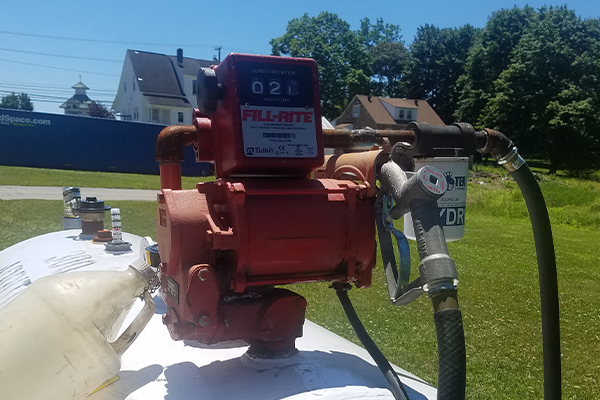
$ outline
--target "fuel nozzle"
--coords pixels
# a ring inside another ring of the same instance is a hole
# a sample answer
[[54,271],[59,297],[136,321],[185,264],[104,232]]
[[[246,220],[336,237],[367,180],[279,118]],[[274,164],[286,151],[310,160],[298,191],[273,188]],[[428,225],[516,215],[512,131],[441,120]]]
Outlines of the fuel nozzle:
[[447,287],[456,287],[458,280],[454,262],[448,253],[443,230],[439,220],[439,209],[436,201],[447,191],[447,182],[441,172],[434,167],[424,166],[414,173],[404,171],[396,162],[390,161],[382,166],[380,177],[383,186],[392,196],[396,204],[390,211],[389,216],[393,219],[398,219],[410,211],[413,216],[413,222],[421,261],[419,268],[421,284],[424,291],[435,290]]
[[466,382],[466,360],[464,334],[461,314],[457,299],[458,276],[454,260],[449,255],[443,229],[441,225],[437,200],[447,191],[447,181],[440,171],[431,166],[424,166],[414,173],[404,171],[395,161],[391,160],[381,167],[380,177],[383,200],[388,193],[393,198],[396,204],[389,212],[389,218],[397,219],[409,211],[412,215],[414,228],[420,259],[419,270],[420,276],[406,285],[400,287],[400,275],[396,269],[394,257],[389,238],[382,234],[383,216],[376,206],[376,221],[378,228],[386,279],[391,300],[393,305],[406,305],[426,291],[432,304],[438,342],[438,399],[464,398]]

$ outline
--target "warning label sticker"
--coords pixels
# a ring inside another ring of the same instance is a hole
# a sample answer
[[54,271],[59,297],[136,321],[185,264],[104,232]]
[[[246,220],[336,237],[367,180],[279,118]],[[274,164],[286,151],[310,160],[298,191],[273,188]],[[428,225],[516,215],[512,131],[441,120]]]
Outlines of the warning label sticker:
[[244,152],[247,157],[292,158],[313,158],[317,157],[316,123],[315,118],[314,108],[302,108],[255,106],[247,105],[241,107],[241,118],[244,148]]

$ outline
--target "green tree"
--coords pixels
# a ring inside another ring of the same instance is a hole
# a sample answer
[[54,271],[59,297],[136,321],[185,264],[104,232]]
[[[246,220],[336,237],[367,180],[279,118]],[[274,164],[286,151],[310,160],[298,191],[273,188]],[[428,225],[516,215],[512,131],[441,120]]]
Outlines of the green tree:
[[402,38],[400,26],[386,23],[381,18],[377,18],[376,23],[372,24],[369,18],[365,18],[360,21],[360,29],[355,32],[360,43],[365,49],[371,48],[381,43],[400,43]]
[[323,12],[316,17],[311,17],[307,14],[288,22],[286,33],[281,36],[270,41],[273,55],[289,55],[293,57],[307,57],[312,58],[319,64],[320,80],[320,90],[323,115],[329,118],[334,118],[341,114],[348,102],[355,93],[367,93],[369,89],[369,64],[363,48],[356,34],[350,30],[349,24],[341,19],[335,13]]
[[598,130],[600,115],[600,23],[596,20],[582,20],[573,11],[563,7],[540,8],[537,18],[529,26],[512,53],[510,63],[494,83],[494,93],[481,113],[481,122],[487,126],[497,128],[512,137],[524,154],[544,157],[551,162],[551,173],[560,168],[577,169],[597,165],[600,154],[600,134]]
[[408,97],[427,100],[440,117],[446,123],[453,123],[453,116],[458,100],[456,82],[463,73],[469,50],[475,39],[477,30],[469,24],[457,29],[451,28],[440,28],[427,24],[418,28],[416,38],[410,47],[411,55],[411,63],[406,75],[406,88]]
[[112,119],[116,119],[116,116],[114,112],[103,105],[101,103],[93,101],[90,105],[89,110],[89,115],[93,117]]
[[490,98],[494,96],[494,82],[509,65],[511,54],[531,22],[537,18],[537,13],[533,8],[526,6],[522,8],[502,9],[493,13],[483,30],[479,32],[476,39],[470,49],[464,73],[460,78],[457,84],[457,89],[459,93],[459,98],[455,114],[456,120],[467,121],[477,124],[481,113]]
[[383,19],[378,18],[375,24],[372,24],[369,18],[365,18],[360,21],[360,28],[355,33],[365,52],[365,56],[370,66],[371,82],[370,94],[380,96],[387,96],[392,97],[398,94],[401,90],[401,81],[408,64],[409,54],[402,41],[401,28],[397,25],[384,23]]
[[373,77],[371,93],[375,95],[382,96],[395,97],[404,96],[405,89],[403,84],[403,78],[410,61],[410,53],[402,43],[396,42],[380,42],[368,50],[371,56],[371,72]]
[[35,110],[34,109],[32,101],[26,93],[16,94],[14,92],[9,95],[3,96],[0,102],[0,108],[17,109],[31,111]]

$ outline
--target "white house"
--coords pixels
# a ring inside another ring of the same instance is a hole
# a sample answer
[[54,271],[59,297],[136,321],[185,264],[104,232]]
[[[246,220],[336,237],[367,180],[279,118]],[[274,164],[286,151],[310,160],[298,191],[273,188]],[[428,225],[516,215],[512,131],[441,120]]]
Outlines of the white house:
[[90,107],[93,102],[87,95],[86,92],[89,88],[84,84],[80,81],[72,87],[76,93],[59,107],[64,109],[64,113],[68,115],[89,115]]
[[195,93],[195,87],[198,70],[202,67],[207,67],[217,62],[213,61],[184,58],[182,49],[177,49],[177,56],[172,56],[134,50],[127,50],[118,90],[112,107],[121,119],[134,121],[147,122],[171,125],[178,124],[191,124],[192,109],[196,106]]

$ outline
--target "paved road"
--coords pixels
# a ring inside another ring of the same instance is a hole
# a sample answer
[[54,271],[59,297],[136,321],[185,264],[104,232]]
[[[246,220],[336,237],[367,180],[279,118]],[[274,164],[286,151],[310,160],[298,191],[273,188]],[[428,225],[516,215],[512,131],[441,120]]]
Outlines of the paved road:
[[[0,200],[36,199],[49,200],[63,200],[62,187],[23,186],[4,186],[0,185]],[[82,198],[92,196],[104,201],[115,200],[156,201],[158,190],[124,189],[92,188],[80,187]]]

